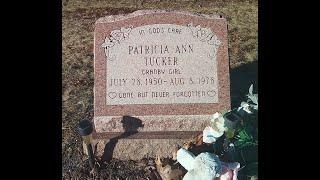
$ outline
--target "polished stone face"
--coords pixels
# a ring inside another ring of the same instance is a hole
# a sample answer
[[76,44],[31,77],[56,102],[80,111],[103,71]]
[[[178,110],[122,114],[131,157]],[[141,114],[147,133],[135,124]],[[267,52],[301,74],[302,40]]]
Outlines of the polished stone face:
[[[94,138],[107,139],[114,137],[129,138],[151,138],[156,139],[167,138],[171,139],[187,138],[200,132],[210,123],[210,118],[215,112],[230,109],[229,67],[228,54],[227,25],[226,19],[220,16],[212,15],[195,14],[184,12],[170,11],[137,11],[131,14],[107,16],[98,19],[95,25],[94,40],[94,122],[95,126]],[[123,132],[129,133],[130,137],[123,136]]]
[[204,28],[190,24],[183,25],[169,24],[152,24],[148,25],[134,27],[129,25],[105,34],[105,40],[100,46],[105,50],[106,72],[106,105],[148,104],[172,104],[195,103],[218,103],[217,52],[221,42],[210,28]]
[[182,146],[183,139],[198,135],[210,124],[210,119],[215,112],[230,109],[230,95],[227,26],[227,20],[220,16],[188,13],[174,11],[146,10],[124,15],[115,15],[103,17],[97,20],[95,25],[94,40],[94,128],[93,137],[98,144],[97,153],[103,153],[103,150],[113,142],[117,142],[114,148],[113,157],[123,159],[140,159],[144,157],[153,157],[157,154],[167,157],[171,156],[171,152],[176,151],[177,145]]

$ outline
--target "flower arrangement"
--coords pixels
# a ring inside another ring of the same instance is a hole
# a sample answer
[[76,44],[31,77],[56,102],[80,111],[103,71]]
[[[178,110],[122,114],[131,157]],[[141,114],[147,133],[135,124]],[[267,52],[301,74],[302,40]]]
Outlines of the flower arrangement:
[[211,126],[206,127],[203,132],[203,142],[208,143],[213,143],[215,151],[214,153],[219,155],[219,158],[234,162],[239,162],[242,166],[239,170],[239,174],[245,174],[248,176],[257,176],[258,159],[257,161],[258,143],[258,94],[253,94],[253,85],[250,85],[249,92],[246,96],[248,100],[241,102],[240,106],[229,111],[222,112],[218,112],[213,115],[211,121]]
[[240,107],[235,108],[229,111],[215,113],[212,117],[210,126],[208,126],[203,130],[202,141],[205,143],[213,145],[214,152],[203,152],[196,156],[196,155],[189,151],[187,146],[180,148],[177,152],[177,161],[188,171],[182,180],[200,179],[205,180],[211,180],[215,179],[224,180],[237,180],[239,176],[244,177],[238,179],[248,179],[248,177],[252,179],[257,178],[257,172],[258,162],[257,158],[258,142],[258,129],[257,125],[258,119],[258,94],[253,94],[253,85],[251,85],[249,89],[249,93],[246,95],[247,101],[241,103]]

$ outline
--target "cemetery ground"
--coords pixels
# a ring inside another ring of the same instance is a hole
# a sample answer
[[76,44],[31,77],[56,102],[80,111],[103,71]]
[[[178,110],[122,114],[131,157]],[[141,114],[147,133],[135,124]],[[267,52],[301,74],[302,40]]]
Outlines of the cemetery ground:
[[[94,24],[97,19],[106,15],[129,13],[143,9],[168,9],[201,13],[209,14],[213,13],[217,14],[221,14],[227,18],[229,28],[228,32],[229,48],[231,92],[232,107],[237,107],[244,98],[251,83],[257,89],[258,82],[257,78],[258,30],[258,1],[230,0],[219,0],[215,1],[201,0],[186,1],[141,0],[129,1],[124,0],[110,1],[85,1],[63,0],[62,11],[62,118],[62,175],[63,179],[91,179],[90,171],[87,158],[83,153],[82,148],[82,142],[81,138],[76,131],[76,125],[80,120],[93,118],[93,88],[94,84],[93,67],[93,38]],[[100,162],[99,172],[96,176],[97,179],[126,179],[126,177],[132,177],[129,179],[136,179],[150,177],[151,175],[148,167],[154,167],[154,163],[153,159],[143,159],[139,161],[122,161],[114,159],[109,163],[104,163]],[[171,163],[172,160],[167,159],[163,162]]]

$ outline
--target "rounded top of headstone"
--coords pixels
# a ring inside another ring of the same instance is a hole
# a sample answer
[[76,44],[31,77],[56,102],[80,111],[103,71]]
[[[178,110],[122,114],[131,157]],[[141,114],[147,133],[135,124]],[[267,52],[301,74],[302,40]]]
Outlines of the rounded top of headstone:
[[81,136],[86,136],[92,133],[93,129],[92,124],[89,120],[82,120],[78,125],[78,131]]
[[138,10],[131,13],[127,14],[125,14],[111,15],[99,18],[96,22],[96,24],[99,23],[113,22],[122,20],[139,16],[151,14],[156,14],[171,13],[182,14],[192,16],[201,17],[209,19],[224,19],[226,18],[221,15],[217,14],[205,14],[188,12],[184,11],[170,10]]

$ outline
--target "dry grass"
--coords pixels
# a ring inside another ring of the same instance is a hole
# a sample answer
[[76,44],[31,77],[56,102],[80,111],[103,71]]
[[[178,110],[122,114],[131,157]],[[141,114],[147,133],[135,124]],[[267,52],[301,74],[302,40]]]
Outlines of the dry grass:
[[211,14],[212,13],[222,14],[227,18],[229,25],[229,44],[230,64],[232,68],[257,60],[258,46],[258,4],[257,0],[251,1],[238,0],[240,1],[230,0],[204,1],[196,0],[190,1],[186,0],[174,1],[152,0],[135,0],[131,1],[125,0],[113,0],[107,1],[95,0],[89,1],[63,0],[62,25],[62,49],[62,76],[63,80],[62,84],[63,96],[62,130],[63,134],[62,144],[63,148],[63,177],[70,176],[70,171],[77,171],[77,165],[81,162],[83,162],[81,150],[81,139],[74,130],[77,123],[81,120],[87,118],[92,119],[93,115],[93,38],[94,23],[97,19],[105,15],[128,13],[141,9],[173,9],[177,10]]

